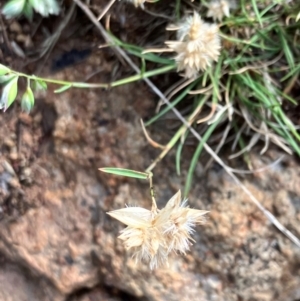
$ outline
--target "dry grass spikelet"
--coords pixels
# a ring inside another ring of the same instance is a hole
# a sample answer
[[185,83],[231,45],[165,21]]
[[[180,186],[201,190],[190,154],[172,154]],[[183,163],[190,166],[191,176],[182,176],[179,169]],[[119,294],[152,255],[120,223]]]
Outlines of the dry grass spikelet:
[[202,224],[206,221],[204,216],[208,211],[192,209],[186,206],[188,201],[181,202],[181,193],[179,190],[168,202],[162,210],[151,211],[140,207],[129,207],[113,211],[107,213],[128,226],[122,231],[119,238],[123,240],[126,248],[133,250],[133,256],[138,261],[144,261],[149,263],[151,269],[156,268],[167,263],[168,255],[172,252],[179,252],[185,254],[191,244],[192,239],[191,235],[194,231],[195,225]]
[[208,8],[207,17],[212,17],[214,21],[218,21],[217,20],[221,22],[222,20],[225,16],[228,17],[230,16],[230,9],[232,9],[236,7],[236,5],[235,1],[231,0],[213,0],[208,4]]
[[206,70],[211,65],[212,61],[217,61],[220,54],[220,39],[218,33],[218,26],[214,24],[209,24],[202,21],[200,16],[198,13],[194,12],[193,16],[188,17],[177,25],[169,26],[167,30],[177,30],[177,41],[167,41],[165,42],[167,46],[177,53],[175,60],[177,63],[177,67],[178,71],[185,71],[185,77],[190,78],[196,77],[200,71]]

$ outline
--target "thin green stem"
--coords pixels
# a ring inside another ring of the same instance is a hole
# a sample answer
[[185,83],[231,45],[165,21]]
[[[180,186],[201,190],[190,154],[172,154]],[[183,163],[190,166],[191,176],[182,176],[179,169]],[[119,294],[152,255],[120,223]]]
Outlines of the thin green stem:
[[161,74],[166,73],[176,68],[176,66],[174,65],[169,65],[164,67],[157,69],[145,72],[141,74],[137,74],[124,79],[118,80],[109,84],[107,83],[100,83],[96,84],[92,83],[76,82],[64,81],[62,80],[50,79],[39,77],[32,75],[27,75],[27,74],[11,70],[11,73],[15,74],[15,75],[24,77],[28,79],[29,80],[37,80],[49,83],[60,85],[73,87],[80,88],[108,88],[115,87],[133,82],[146,78]]

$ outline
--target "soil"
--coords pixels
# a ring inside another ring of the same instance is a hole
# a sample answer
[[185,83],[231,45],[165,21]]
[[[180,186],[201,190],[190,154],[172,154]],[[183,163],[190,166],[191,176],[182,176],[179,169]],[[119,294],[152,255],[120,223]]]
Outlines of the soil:
[[[60,94],[53,93],[54,86],[49,86],[47,92],[37,95],[34,109],[29,115],[23,112],[18,101],[0,116],[0,301],[118,301],[125,300],[158,301],[200,300],[235,301],[300,301],[300,250],[270,223],[226,173],[222,168],[215,164],[205,173],[199,161],[189,201],[191,207],[210,211],[207,224],[197,228],[194,236],[195,242],[186,256],[176,255],[170,257],[169,266],[152,271],[142,263],[136,264],[117,237],[123,225],[106,215],[107,211],[122,208],[127,204],[151,208],[147,182],[99,173],[98,168],[108,166],[145,170],[160,152],[149,145],[143,135],[139,120],[153,116],[157,100],[142,81],[109,90],[88,90],[72,89]],[[8,40],[1,41],[1,62],[15,69],[33,73],[43,64],[40,74],[48,77],[73,81],[107,82],[130,73],[129,67],[122,66],[111,50],[96,48],[105,42],[78,11],[77,17],[86,25],[74,32],[75,20],[65,31],[72,31],[70,38],[61,39],[49,56],[25,66],[24,60],[8,47],[7,41],[17,41],[26,53],[39,45],[43,30],[39,27],[36,38],[30,38],[31,26],[27,21],[4,21]],[[286,156],[281,162],[262,172],[240,177],[243,183],[287,228],[300,238],[300,174],[299,161],[292,156]],[[188,146],[184,151],[181,177],[176,175],[172,151],[154,170],[154,182],[159,207],[163,206],[178,189],[182,189],[193,148]],[[263,158],[254,148],[251,158],[254,169],[268,165],[283,154],[272,147]],[[168,127],[160,123],[149,128],[155,140],[166,143],[170,133]],[[154,80],[165,84],[167,79],[162,77]],[[51,28],[49,19],[41,28]],[[231,163],[243,169],[237,161]]]

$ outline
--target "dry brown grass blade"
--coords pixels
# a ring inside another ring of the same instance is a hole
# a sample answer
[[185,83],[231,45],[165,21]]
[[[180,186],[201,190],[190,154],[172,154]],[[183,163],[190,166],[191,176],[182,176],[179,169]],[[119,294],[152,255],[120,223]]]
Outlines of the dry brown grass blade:
[[150,15],[158,18],[162,18],[168,20],[168,21],[172,21],[175,19],[173,18],[163,14],[159,14],[151,11],[145,8],[143,10]]
[[150,48],[145,50],[141,53],[143,54],[152,53],[158,53],[169,52],[173,52],[175,51],[169,48],[159,48],[161,49],[155,48]]
[[115,2],[117,0],[111,0],[106,6],[103,10],[101,14],[98,16],[97,21],[100,21],[103,17],[109,10]]
[[193,90],[188,93],[188,94],[195,95],[199,94],[203,94],[207,92],[213,88],[213,85],[212,84],[207,87],[197,90]]
[[[158,156],[146,170],[148,172],[152,171],[157,164],[157,163],[161,161],[164,157],[174,146],[177,142],[179,138],[179,137],[183,137],[187,129],[188,128],[184,125],[182,125],[176,133],[168,143],[163,150]],[[202,108],[201,106],[198,106],[189,117],[187,121],[189,125],[193,124],[194,121],[197,115],[198,115]],[[177,138],[174,137],[178,137],[178,139]]]
[[280,147],[289,154],[291,155],[292,154],[292,150],[287,146],[284,143],[286,142],[281,137],[271,132],[267,132],[260,129],[255,126],[250,119],[250,117],[246,109],[242,106],[240,106],[240,109],[245,121],[246,121],[249,127],[250,128],[257,133],[262,134],[260,135],[268,136],[272,141],[272,142]]
[[[219,156],[217,156],[210,146],[205,143],[204,146],[205,150],[210,154],[219,165],[223,167],[225,171],[229,174],[239,187],[247,194],[250,199],[266,217],[272,224],[295,244],[300,248],[300,240],[292,233],[288,229],[282,225],[274,215],[266,209],[263,206],[254,196],[244,184],[235,176],[230,167],[225,164]],[[162,98],[165,102],[172,110],[177,117],[201,143],[202,138],[193,127],[192,128],[189,124],[177,109],[171,106],[170,102],[168,100],[164,95],[147,77],[142,80],[144,80],[147,84],[155,93],[158,97]],[[108,42],[112,42],[110,37],[106,31],[100,23],[98,23],[96,18],[88,7],[83,3],[79,0],[73,0],[85,13],[90,19],[103,36]],[[120,48],[116,46],[115,48],[124,59],[137,73],[141,72],[139,68],[132,61],[124,51]]]
[[279,163],[284,159],[285,155],[280,156],[280,157],[270,164],[263,167],[257,169],[247,170],[243,170],[235,169],[231,168],[231,171],[238,174],[253,174],[262,172],[273,167]]
[[245,153],[245,152],[249,152],[255,144],[259,141],[261,134],[257,133],[254,133],[248,144],[242,149],[236,153],[229,156],[229,158],[230,160],[236,158],[241,155]]
[[273,65],[278,61],[280,60],[283,55],[283,52],[281,52],[277,57],[270,61],[265,63],[260,64],[262,65],[257,65],[247,66],[239,69],[235,71],[232,71],[227,74],[231,75],[240,74],[245,72],[249,70],[257,70],[265,68],[268,66],[272,66]]
[[232,143],[231,150],[233,152],[235,150],[240,138],[242,134],[246,128],[247,127],[247,123],[245,122],[244,122],[238,131],[235,136],[234,142]]
[[[270,140],[268,135],[265,135],[265,144],[262,150],[261,149],[260,155],[264,154],[267,150],[268,149]],[[263,131],[267,132],[268,130],[267,124],[264,122],[262,122],[261,127]]]
[[151,144],[153,147],[158,148],[164,149],[167,147],[156,142],[149,136],[148,132],[147,132],[142,119],[140,119],[141,124],[143,132],[146,138],[150,145]]
[[[230,130],[232,126],[230,123],[229,123],[225,129],[223,133],[222,138],[215,151],[216,154],[218,154],[225,142]],[[213,161],[213,160],[212,156],[207,163],[204,168],[204,171],[206,171],[209,167]]]
[[[155,167],[166,155],[173,147],[174,146],[174,142],[173,139],[171,139],[166,146],[162,152],[160,153],[146,170],[146,172],[148,172],[152,171]],[[186,126],[182,125],[178,131],[177,132],[178,135],[181,136],[186,132],[187,128]]]
[[[172,97],[182,89],[191,83],[194,80],[187,80],[184,78],[183,78],[169,88],[165,93],[165,97],[169,99],[170,101],[171,97]],[[160,108],[164,103],[165,102],[161,99],[160,99],[157,105],[156,109],[156,113],[158,113],[160,109]]]
[[216,104],[212,104],[210,113],[205,117],[201,119],[197,120],[197,124],[199,124],[207,121],[213,117],[216,110],[217,106]]
[[44,60],[40,63],[38,68],[35,73],[40,73],[40,72],[43,68],[45,63],[49,57],[51,53],[51,52],[58,41],[63,31],[69,23],[74,13],[76,5],[73,2],[72,4],[69,8],[65,16],[62,20],[54,33],[46,40],[43,42],[44,49],[37,58],[34,59],[29,62],[31,63],[40,59],[45,56]]

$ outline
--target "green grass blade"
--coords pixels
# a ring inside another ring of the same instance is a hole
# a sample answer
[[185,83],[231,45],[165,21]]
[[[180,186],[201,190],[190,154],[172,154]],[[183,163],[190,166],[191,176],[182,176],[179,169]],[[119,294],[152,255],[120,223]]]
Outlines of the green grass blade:
[[151,173],[140,172],[132,170],[120,168],[106,167],[104,168],[99,168],[99,170],[103,172],[121,176],[130,177],[140,179],[149,179],[150,176],[151,178]]
[[192,185],[192,183],[193,177],[197,162],[198,162],[199,158],[200,155],[204,147],[204,145],[212,134],[215,129],[218,125],[222,115],[221,115],[218,120],[209,126],[209,127],[203,136],[201,141],[198,145],[195,151],[191,161],[187,176],[184,193],[184,196],[187,197]]
[[152,53],[147,53],[143,54],[142,52],[146,49],[144,49],[135,45],[129,44],[124,42],[120,40],[116,37],[110,33],[110,35],[116,44],[116,45],[121,47],[123,48],[131,54],[132,54],[140,58],[142,58],[149,61],[158,63],[166,65],[173,64],[174,64],[174,61],[171,59],[163,58],[159,56]]
[[177,175],[180,175],[181,173],[181,165],[180,167],[181,156],[184,144],[185,141],[187,136],[188,136],[189,130],[187,130],[182,138],[183,139],[179,142],[176,153],[175,162]]
[[251,0],[254,11],[260,25],[262,28],[263,23],[262,22],[261,16],[258,9],[257,5],[256,0]]
[[[300,69],[300,64],[298,64],[294,69],[289,72],[282,78],[281,78],[280,82],[282,82],[293,76],[297,74],[298,76]],[[276,70],[275,71],[276,73]]]
[[297,105],[298,105],[298,104],[297,100],[296,100],[290,96],[284,93],[277,89],[276,90],[276,91],[279,95],[292,103],[292,104]]
[[289,45],[288,41],[287,41],[282,28],[280,27],[282,26],[277,26],[277,32],[279,36],[279,38],[281,42],[281,46],[285,55],[287,61],[289,66],[292,70],[295,68],[295,63],[292,51]]
[[281,135],[292,147],[298,155],[300,155],[300,151],[299,144],[297,143],[286,129],[284,125],[278,116],[274,116],[275,119],[278,125],[280,125],[280,128],[274,127],[271,125],[274,130],[275,131]]
[[163,109],[157,114],[155,116],[145,123],[145,126],[148,126],[153,123],[169,111],[171,108],[176,106],[191,90],[191,89],[195,87],[195,85],[200,81],[196,80],[188,86],[175,100],[171,102],[171,105],[166,107]]

